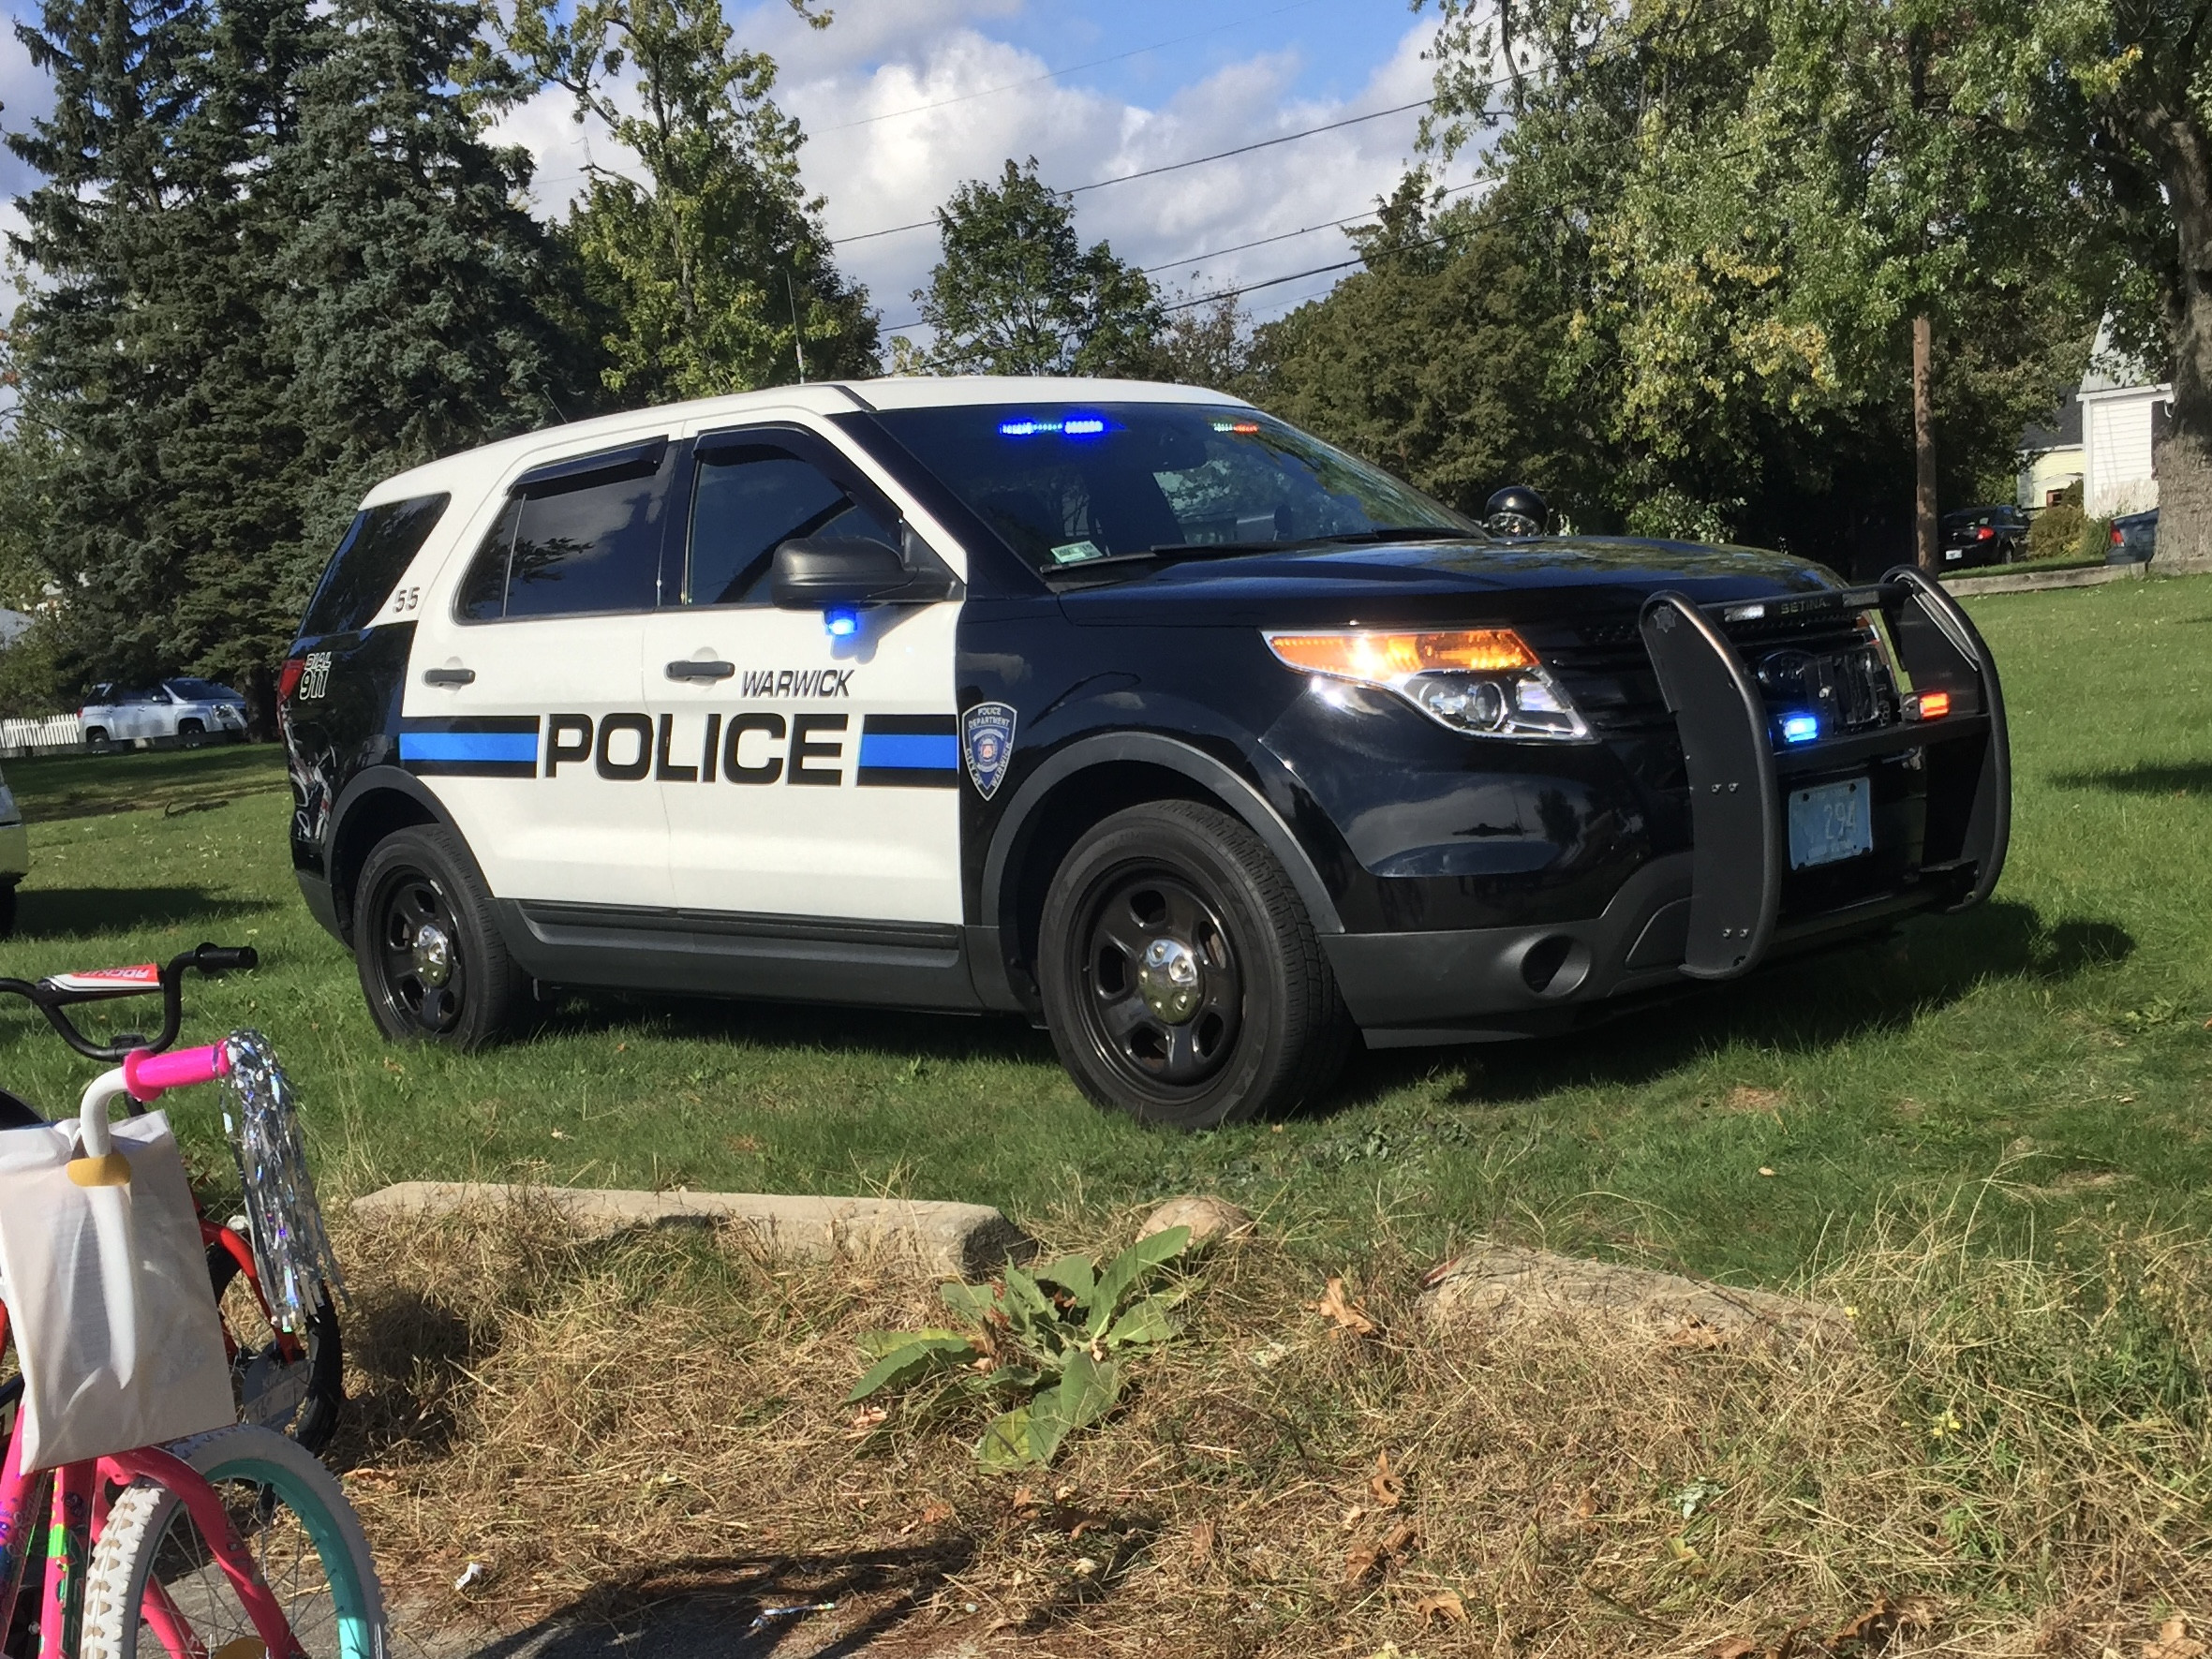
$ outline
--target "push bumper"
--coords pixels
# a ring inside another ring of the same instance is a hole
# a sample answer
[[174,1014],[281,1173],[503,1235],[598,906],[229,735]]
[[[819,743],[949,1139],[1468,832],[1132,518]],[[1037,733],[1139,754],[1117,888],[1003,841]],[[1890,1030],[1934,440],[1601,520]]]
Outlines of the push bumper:
[[[2001,688],[1991,655],[1968,618],[1940,587],[1908,567],[1872,586],[1768,603],[1880,613],[1916,698],[1947,694],[1951,713],[1775,750],[1758,683],[1715,616],[1674,591],[1653,595],[1642,613],[1642,637],[1681,737],[1691,797],[1692,851],[1654,860],[1630,877],[1597,917],[1522,927],[1326,936],[1323,942],[1348,1009],[1373,1047],[1501,1039],[1565,1030],[1685,988],[1685,982],[1738,978],[1761,963],[1874,932],[1916,911],[1960,911],[1985,899],[2001,872],[2010,835],[2010,756]],[[1912,765],[1925,781],[1917,804],[1918,857],[1885,889],[1827,908],[1785,907],[1789,855],[1783,804],[1794,783],[1885,765]]]

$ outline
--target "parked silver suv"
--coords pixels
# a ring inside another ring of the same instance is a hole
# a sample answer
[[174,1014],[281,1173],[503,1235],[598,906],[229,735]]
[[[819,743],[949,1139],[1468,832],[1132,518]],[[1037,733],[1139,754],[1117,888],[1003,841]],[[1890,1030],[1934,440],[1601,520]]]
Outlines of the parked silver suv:
[[246,729],[244,695],[230,688],[200,678],[178,677],[138,688],[106,684],[95,687],[90,700],[80,712],[85,742],[95,749],[143,740],[171,740],[185,747],[196,747],[213,738],[244,738]]

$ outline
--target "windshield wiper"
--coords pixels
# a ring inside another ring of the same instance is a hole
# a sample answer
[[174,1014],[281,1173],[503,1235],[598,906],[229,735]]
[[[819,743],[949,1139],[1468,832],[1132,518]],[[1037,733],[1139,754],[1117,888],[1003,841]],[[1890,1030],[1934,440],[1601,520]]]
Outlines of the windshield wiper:
[[1392,541],[1479,539],[1480,531],[1436,526],[1388,526],[1373,527],[1365,530],[1316,536],[1307,540],[1325,542],[1373,542]]

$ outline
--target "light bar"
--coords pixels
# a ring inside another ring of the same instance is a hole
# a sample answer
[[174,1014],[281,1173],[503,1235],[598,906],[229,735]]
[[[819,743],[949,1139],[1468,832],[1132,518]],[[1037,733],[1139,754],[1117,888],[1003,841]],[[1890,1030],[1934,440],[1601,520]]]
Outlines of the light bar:
[[1942,690],[1922,692],[1916,700],[1916,717],[1923,720],[1940,718],[1948,715],[1951,708],[1951,693]]
[[1784,717],[1782,723],[1782,733],[1786,742],[1792,744],[1802,744],[1817,740],[1819,734],[1819,723],[1817,716],[1810,713],[1798,713]]
[[1390,633],[1361,631],[1269,634],[1268,642],[1275,656],[1287,665],[1306,672],[1377,684],[1389,685],[1418,673],[1435,671],[1494,672],[1538,668],[1538,658],[1511,630],[1470,630],[1444,631]]

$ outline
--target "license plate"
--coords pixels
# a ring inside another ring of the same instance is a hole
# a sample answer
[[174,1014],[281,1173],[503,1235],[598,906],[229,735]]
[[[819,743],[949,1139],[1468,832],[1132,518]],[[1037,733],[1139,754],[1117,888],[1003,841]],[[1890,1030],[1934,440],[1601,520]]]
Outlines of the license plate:
[[1864,777],[1832,783],[1790,790],[1787,800],[1791,867],[1804,868],[1837,862],[1869,852],[1872,849],[1869,781]]

